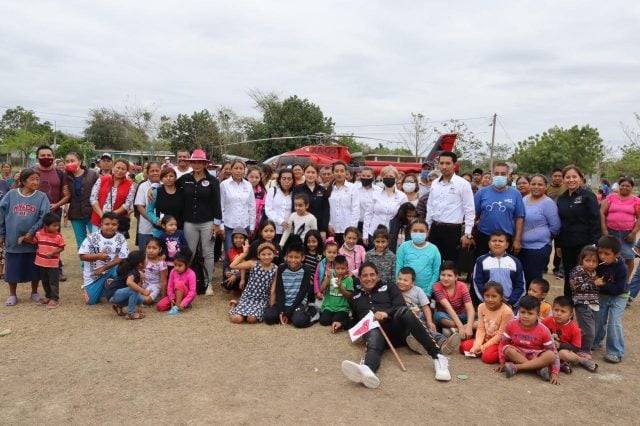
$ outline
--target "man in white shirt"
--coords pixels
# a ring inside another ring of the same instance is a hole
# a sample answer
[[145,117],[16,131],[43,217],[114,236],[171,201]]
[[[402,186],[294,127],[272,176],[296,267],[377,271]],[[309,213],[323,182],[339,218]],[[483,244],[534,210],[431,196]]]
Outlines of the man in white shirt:
[[475,218],[475,209],[473,192],[470,183],[455,174],[455,165],[457,161],[457,155],[449,150],[440,154],[438,166],[442,176],[432,182],[429,197],[427,203],[427,211],[426,218],[429,228],[429,241],[438,247],[443,261],[449,260],[457,262],[458,258],[458,247],[467,248],[472,244],[473,238],[471,234]]
[[192,172],[192,168],[189,166],[188,159],[190,158],[190,154],[188,150],[179,150],[176,155],[177,159],[176,175],[176,179],[179,179],[183,175]]

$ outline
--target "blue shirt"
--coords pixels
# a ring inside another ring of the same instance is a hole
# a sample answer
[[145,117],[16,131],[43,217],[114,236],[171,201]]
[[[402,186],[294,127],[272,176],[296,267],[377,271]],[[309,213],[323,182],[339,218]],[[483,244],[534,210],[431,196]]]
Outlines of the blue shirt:
[[551,235],[558,235],[561,225],[557,207],[554,201],[548,197],[532,204],[529,203],[530,198],[526,196],[524,200],[526,215],[524,221],[522,240],[522,248],[527,249],[540,249],[551,244]]
[[492,185],[479,190],[475,197],[475,206],[476,214],[480,215],[480,219],[478,225],[478,230],[484,234],[489,235],[494,231],[499,229],[511,236],[515,236],[515,220],[516,218],[525,216],[525,207],[520,193],[515,188],[508,188],[503,191],[498,191]]
[[[305,271],[302,267],[296,271],[292,271],[286,267],[282,272],[282,279],[284,291],[285,299],[284,303],[285,307],[289,307],[293,305],[300,290]],[[304,305],[306,302],[306,295],[302,302]]]
[[396,261],[395,276],[397,277],[400,270],[404,267],[410,267],[414,269],[416,275],[415,284],[423,290],[427,296],[431,296],[433,285],[439,278],[441,262],[441,256],[437,247],[433,243],[428,243],[423,247],[416,247],[412,241],[407,241],[400,246],[396,254]]

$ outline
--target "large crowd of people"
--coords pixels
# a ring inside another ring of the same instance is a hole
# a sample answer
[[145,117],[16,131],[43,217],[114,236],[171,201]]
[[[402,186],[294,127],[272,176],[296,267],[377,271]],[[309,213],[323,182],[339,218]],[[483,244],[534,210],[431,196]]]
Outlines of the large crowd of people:
[[[640,199],[633,194],[634,180],[622,175],[611,188],[605,181],[595,195],[579,167],[573,165],[529,176],[517,176],[506,163],[498,162],[488,171],[457,174],[458,158],[453,152],[440,152],[436,171],[424,164],[421,174],[403,173],[390,164],[377,173],[370,167],[353,167],[340,161],[324,167],[309,163],[273,170],[267,165],[250,167],[238,159],[215,166],[202,150],[177,152],[177,164],[148,162],[138,174],[128,161],[103,154],[95,167],[86,167],[77,153],[70,153],[56,165],[53,149],[43,145],[36,150],[37,165],[14,173],[10,164],[3,163],[0,190],[0,272],[9,286],[8,306],[17,305],[17,283],[31,283],[31,300],[54,310],[60,303],[59,282],[64,280],[61,252],[76,249],[83,269],[83,294],[89,305],[106,299],[116,314],[130,320],[144,319],[148,306],[175,316],[196,308],[199,295],[211,295],[217,285],[229,295],[229,320],[234,323],[290,324],[301,329],[318,323],[335,333],[349,329],[372,313],[375,321],[364,335],[367,350],[361,362],[344,361],[341,368],[346,377],[373,389],[381,383],[376,374],[383,350],[402,344],[433,359],[436,380],[451,380],[448,365],[452,353],[481,359],[509,377],[529,370],[557,385],[559,372],[570,373],[576,364],[597,372],[597,351],[604,347],[603,359],[611,363],[621,362],[625,354],[622,316],[640,290],[640,272],[634,272],[634,259],[640,252],[636,239],[640,226]],[[550,284],[544,277],[550,264],[555,277],[564,280],[563,295],[546,302]],[[70,220],[76,245],[65,242],[59,228]],[[223,266],[219,284],[213,274],[217,261]],[[139,249],[129,250],[129,238]]]

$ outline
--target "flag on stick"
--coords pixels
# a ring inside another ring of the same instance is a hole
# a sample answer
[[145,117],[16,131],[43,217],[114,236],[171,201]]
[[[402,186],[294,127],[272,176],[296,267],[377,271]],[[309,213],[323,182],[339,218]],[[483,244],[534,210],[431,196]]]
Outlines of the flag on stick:
[[374,315],[371,310],[367,315],[360,320],[356,325],[348,330],[350,337],[353,343],[370,330],[374,329],[379,327],[379,323],[375,320]]

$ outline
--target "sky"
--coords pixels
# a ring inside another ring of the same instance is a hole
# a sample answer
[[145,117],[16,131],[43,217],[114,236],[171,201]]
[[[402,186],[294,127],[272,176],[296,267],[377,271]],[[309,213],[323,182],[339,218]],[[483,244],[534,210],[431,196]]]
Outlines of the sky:
[[491,139],[491,115],[497,113],[496,142],[511,145],[555,126],[589,125],[598,128],[605,143],[617,149],[627,141],[620,124],[635,125],[633,112],[640,112],[640,1],[465,1],[199,1],[10,1],[1,2],[0,11],[4,17],[0,30],[0,112],[20,104],[67,133],[81,134],[90,108],[141,106],[161,115],[174,116],[206,108],[212,111],[225,106],[244,116],[260,117],[249,94],[251,90],[274,92],[282,98],[294,95],[309,99],[335,120],[336,132],[399,141],[413,113],[422,113],[437,125],[440,120],[462,119],[481,140]]

